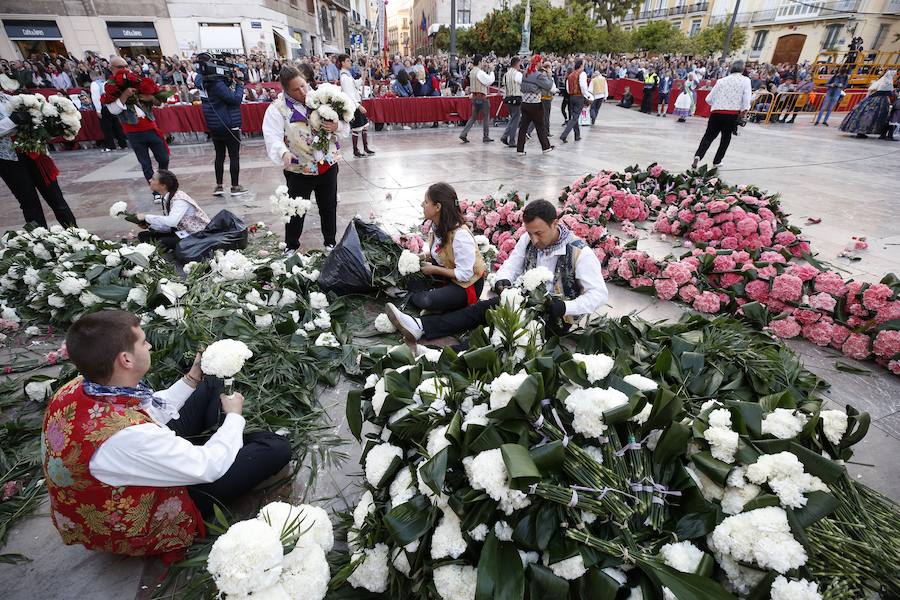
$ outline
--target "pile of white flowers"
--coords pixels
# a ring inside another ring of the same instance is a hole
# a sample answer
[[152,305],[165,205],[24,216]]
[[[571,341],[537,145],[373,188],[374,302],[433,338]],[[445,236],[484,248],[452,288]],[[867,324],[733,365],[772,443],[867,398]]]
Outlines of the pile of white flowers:
[[123,201],[117,201],[110,206],[109,213],[110,217],[116,218],[120,216],[125,214],[127,210],[127,203]]
[[745,595],[765,574],[748,568],[742,565],[754,565],[764,570],[773,570],[782,574],[805,565],[807,558],[806,550],[792,535],[785,511],[779,507],[765,507],[725,518],[707,537],[707,542],[717,561],[724,570],[735,591]]
[[500,510],[509,515],[515,511],[530,505],[530,500],[524,492],[509,488],[509,475],[499,448],[482,452],[474,456],[466,457],[463,461],[467,477],[473,489],[478,490],[483,490],[493,499],[499,503]]
[[794,580],[789,580],[783,576],[779,575],[773,582],[770,594],[770,600],[822,600],[822,596],[818,591],[817,585],[813,582],[808,581],[804,579]]
[[312,206],[312,202],[308,199],[300,197],[293,198],[289,195],[287,186],[281,185],[275,189],[274,194],[270,196],[271,211],[283,223],[287,223],[294,217],[303,217]]
[[572,424],[575,431],[589,438],[600,438],[607,429],[602,413],[628,403],[628,397],[622,392],[613,388],[582,388],[574,386],[567,387],[568,395],[564,400],[564,406],[573,416]]
[[539,266],[524,272],[520,277],[519,282],[524,289],[529,292],[535,291],[540,285],[553,283],[554,275],[550,270],[543,266]]
[[777,408],[775,410],[765,415],[762,421],[762,433],[773,436],[779,439],[791,439],[797,436],[801,432],[808,421],[808,417],[799,411],[789,409]]
[[573,360],[584,365],[587,373],[587,378],[590,383],[595,383],[607,377],[614,366],[614,360],[606,354],[592,354],[590,355],[578,353],[573,353]]
[[[219,592],[231,597],[287,598],[294,600],[322,600],[327,592],[330,575],[326,554],[333,546],[333,528],[324,509],[308,505],[293,506],[282,502],[275,502],[264,507],[257,518],[235,523],[214,542],[207,560],[207,570],[211,574]],[[295,544],[293,550],[284,555],[284,545]]]
[[804,494],[811,491],[828,491],[827,485],[819,478],[804,472],[803,465],[795,454],[788,452],[782,452],[775,454],[762,454],[753,465],[749,465],[746,469],[746,479],[755,484],[767,484],[778,497],[783,507],[800,508],[806,505],[807,499]]
[[[340,87],[327,83],[321,83],[314,89],[308,90],[305,101],[308,106],[313,109],[320,119],[334,122],[341,121],[348,122],[352,120],[357,106],[347,95],[342,92]],[[310,123],[315,129],[320,126],[313,122],[314,118],[311,114]]]
[[203,373],[224,379],[231,379],[243,368],[245,361],[254,355],[245,343],[239,340],[224,339],[212,343],[203,353],[201,359],[201,369]]
[[419,256],[408,250],[404,249],[399,258],[397,268],[400,275],[405,276],[421,271],[421,262]]
[[[20,94],[9,97],[8,108],[10,112],[25,111],[30,116],[32,125],[37,129],[43,130],[44,138],[39,140],[28,140],[27,146],[22,146],[17,139],[17,147],[29,150],[37,150],[36,143],[41,143],[45,145],[54,137],[62,137],[67,140],[74,140],[81,128],[81,113],[70,99],[60,95],[56,95],[46,98],[40,94]],[[26,128],[26,133],[30,134]]]
[[846,412],[838,410],[825,410],[820,413],[823,425],[823,430],[826,437],[832,444],[838,446],[847,430],[848,424],[848,417]]
[[398,447],[388,443],[383,443],[375,446],[370,449],[366,456],[365,463],[365,472],[366,478],[370,485],[376,488],[381,487],[385,476],[395,462],[399,462],[403,456],[402,450]]
[[396,330],[395,326],[393,325],[388,317],[385,313],[380,313],[376,318],[374,322],[375,329],[381,333],[394,333]]
[[727,463],[734,463],[739,440],[739,434],[732,430],[732,421],[731,412],[724,408],[716,408],[710,412],[708,418],[709,426],[703,433],[704,438],[709,443],[712,456],[717,459]]
[[521,369],[517,374],[500,373],[489,385],[490,397],[489,401],[491,410],[496,410],[507,406],[521,385],[528,378],[528,373]]
[[257,266],[253,261],[237,250],[229,250],[223,253],[221,250],[216,252],[214,256],[210,261],[211,270],[222,280],[247,280],[253,277],[255,271]]

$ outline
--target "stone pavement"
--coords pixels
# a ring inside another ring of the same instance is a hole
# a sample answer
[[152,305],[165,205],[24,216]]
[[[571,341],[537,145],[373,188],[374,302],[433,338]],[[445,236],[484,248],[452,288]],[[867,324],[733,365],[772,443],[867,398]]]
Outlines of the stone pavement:
[[[671,171],[687,168],[705,127],[705,118],[683,123],[604,105],[596,126],[584,130],[582,142],[559,145],[552,154],[541,155],[535,139],[528,144],[528,156],[521,158],[498,142],[459,144],[459,128],[421,129],[375,132],[370,136],[377,156],[361,159],[350,157],[340,165],[339,228],[355,215],[377,214],[388,228],[409,226],[421,218],[419,204],[426,186],[441,179],[454,185],[462,198],[477,198],[502,188],[554,200],[564,186],[589,172],[658,162]],[[819,258],[859,279],[874,281],[890,271],[900,273],[900,231],[896,215],[900,206],[900,145],[874,139],[858,140],[832,129],[816,128],[803,118],[793,125],[748,125],[732,142],[721,176],[730,183],[753,184],[781,195],[784,208],[809,239]],[[158,569],[141,561],[97,555],[77,547],[62,547],[44,508],[14,528],[2,552],[25,554],[34,560],[28,564],[0,565],[0,587],[7,598],[146,598],[156,581]],[[895,458],[900,450],[900,380],[873,364],[859,364],[868,374],[851,374],[835,369],[837,354],[800,340],[788,344],[803,357],[804,365],[833,384],[826,396],[835,407],[851,404],[872,414],[873,425],[848,468],[862,481],[900,501],[900,469]],[[53,155],[61,171],[61,186],[81,226],[108,238],[128,234],[128,223],[108,217],[108,206],[125,199],[134,213],[155,211],[136,160],[130,151],[107,154],[90,150]],[[240,198],[213,198],[212,147],[208,144],[172,147],[171,169],[179,176],[181,187],[211,213],[226,207],[250,221],[275,222],[268,210],[268,195],[284,180],[278,168],[270,163],[258,137],[243,144],[241,183],[253,192]],[[337,508],[356,500],[359,448],[348,433],[344,419],[344,399],[350,383],[342,382],[337,388],[324,390],[319,400],[331,416],[336,432],[351,441],[345,448],[350,457],[342,468],[320,472],[317,485],[309,491],[298,480],[294,495],[323,500]],[[610,285],[609,315],[637,314],[648,319],[675,319],[685,310],[679,305]],[[0,185],[0,230],[21,225],[21,212],[6,188]],[[870,245],[858,263],[836,257],[852,236],[866,236]],[[307,248],[321,247],[318,216],[311,213],[302,241]],[[672,250],[672,246],[648,236],[638,246],[660,256]],[[560,112],[554,107],[551,130],[557,137],[561,130]],[[823,219],[819,225],[804,225],[809,216]],[[491,135],[498,140],[502,129],[494,128]]]

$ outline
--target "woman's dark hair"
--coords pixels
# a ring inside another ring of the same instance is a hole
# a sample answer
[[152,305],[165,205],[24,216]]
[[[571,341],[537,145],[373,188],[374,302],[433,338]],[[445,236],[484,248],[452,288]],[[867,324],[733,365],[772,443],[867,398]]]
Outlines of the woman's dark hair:
[[179,185],[177,177],[171,171],[164,169],[159,169],[156,174],[159,182],[166,187],[170,194],[173,194],[177,192]]
[[348,55],[344,54],[339,54],[337,57],[336,63],[339,68],[340,68],[344,61],[348,59],[349,57]]
[[316,89],[315,73],[314,72],[312,66],[308,63],[303,62],[298,64],[297,70],[298,72],[312,89]]
[[558,213],[557,208],[548,201],[543,199],[538,199],[530,202],[526,205],[523,211],[523,221],[528,224],[536,219],[540,219],[549,225],[558,218]]
[[448,234],[452,231],[465,224],[465,220],[458,204],[458,197],[454,188],[445,182],[438,182],[430,186],[427,190],[425,196],[431,203],[440,205],[440,219],[435,225],[434,234],[442,240],[446,242]]
[[122,352],[132,351],[138,339],[134,329],[140,326],[140,319],[132,313],[119,310],[105,310],[84,316],[72,324],[66,335],[66,346],[70,359],[86,379],[98,383],[106,383],[113,372],[113,368],[116,357]]
[[397,74],[396,78],[398,82],[402,85],[406,85],[409,81],[409,74],[405,69],[401,69]]

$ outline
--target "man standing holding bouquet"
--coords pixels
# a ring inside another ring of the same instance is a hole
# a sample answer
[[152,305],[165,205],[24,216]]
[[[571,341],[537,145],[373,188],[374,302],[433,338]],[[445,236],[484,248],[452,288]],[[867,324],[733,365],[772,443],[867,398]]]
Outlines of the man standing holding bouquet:
[[[150,151],[155,156],[159,169],[169,169],[169,149],[152,113],[152,105],[160,103],[152,96],[160,90],[151,80],[127,72],[127,62],[122,57],[116,56],[110,62],[113,77],[107,84],[101,101],[108,111],[119,118],[128,141],[136,156],[148,185],[155,171],[150,158]],[[154,203],[161,203],[162,197],[153,191]],[[136,93],[140,102],[129,101]],[[119,79],[127,86],[122,90],[118,83]],[[142,108],[141,104],[145,104],[146,110]]]
[[283,468],[290,461],[291,447],[287,439],[270,432],[244,433],[243,396],[238,393],[225,396],[223,380],[202,375],[199,353],[189,371],[166,390],[153,391],[142,380],[151,367],[150,348],[137,316],[124,311],[106,310],[82,317],[71,326],[66,337],[69,357],[82,375],[61,387],[48,404],[43,423],[42,461],[48,489],[53,522],[65,544],[81,544],[90,549],[134,556],[162,555],[174,558],[204,532],[202,518],[210,518],[214,504],[234,500]]
[[[286,65],[281,70],[279,79],[284,91],[266,110],[262,127],[268,156],[276,164],[282,167],[290,197],[309,199],[314,191],[320,217],[324,244],[327,249],[336,245],[337,219],[337,187],[339,151],[338,135],[340,122],[342,136],[346,136],[347,126],[344,122],[321,119],[306,105],[307,91],[307,82],[296,67]],[[292,217],[285,227],[285,241],[288,251],[297,250],[305,219],[305,215]],[[319,133],[327,132],[328,151],[318,148]],[[313,127],[313,122],[319,123],[319,127]]]
[[[602,274],[601,263],[590,247],[559,221],[556,207],[546,200],[538,199],[527,204],[522,216],[526,233],[521,236],[512,252],[496,273],[494,290],[499,294],[514,283],[525,271],[543,266],[555,275],[552,287],[554,294],[546,306],[548,322],[555,324],[566,318],[592,314],[607,302],[608,292]],[[438,315],[430,315],[419,318],[403,313],[392,304],[387,304],[387,317],[411,344],[420,339],[433,339],[461,334],[485,323],[486,312],[500,303],[500,296],[486,300],[482,300],[463,309]]]

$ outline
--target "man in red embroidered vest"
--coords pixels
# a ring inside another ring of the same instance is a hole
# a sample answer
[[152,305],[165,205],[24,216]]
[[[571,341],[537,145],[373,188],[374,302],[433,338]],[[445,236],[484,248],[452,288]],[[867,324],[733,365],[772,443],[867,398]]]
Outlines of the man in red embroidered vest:
[[[84,316],[72,325],[65,338],[70,358],[83,375],[62,387],[49,402],[44,419],[41,444],[43,465],[50,499],[52,520],[66,544],[82,544],[90,549],[137,556],[177,554],[204,533],[202,516],[211,513],[214,502],[227,502],[284,468],[291,456],[290,444],[284,438],[267,432],[244,434],[243,397],[239,394],[224,396],[222,380],[202,377],[198,355],[190,371],[168,389],[155,392],[141,381],[151,366],[150,348],[137,316],[123,311],[111,310]],[[208,440],[202,433],[219,426]]]
[[[139,93],[136,87],[128,87],[115,98],[106,93],[101,100],[108,111],[119,119],[128,141],[142,169],[145,179],[149,182],[155,172],[150,158],[151,151],[156,159],[159,169],[168,169],[169,163],[169,150],[163,134],[158,127],[152,112],[145,112],[139,105],[127,106],[127,101],[134,93]],[[127,68],[127,62],[121,57],[116,56],[110,62],[113,80],[119,71]],[[154,192],[153,196],[156,203],[161,203],[161,196]],[[153,103],[152,97],[148,102]]]

